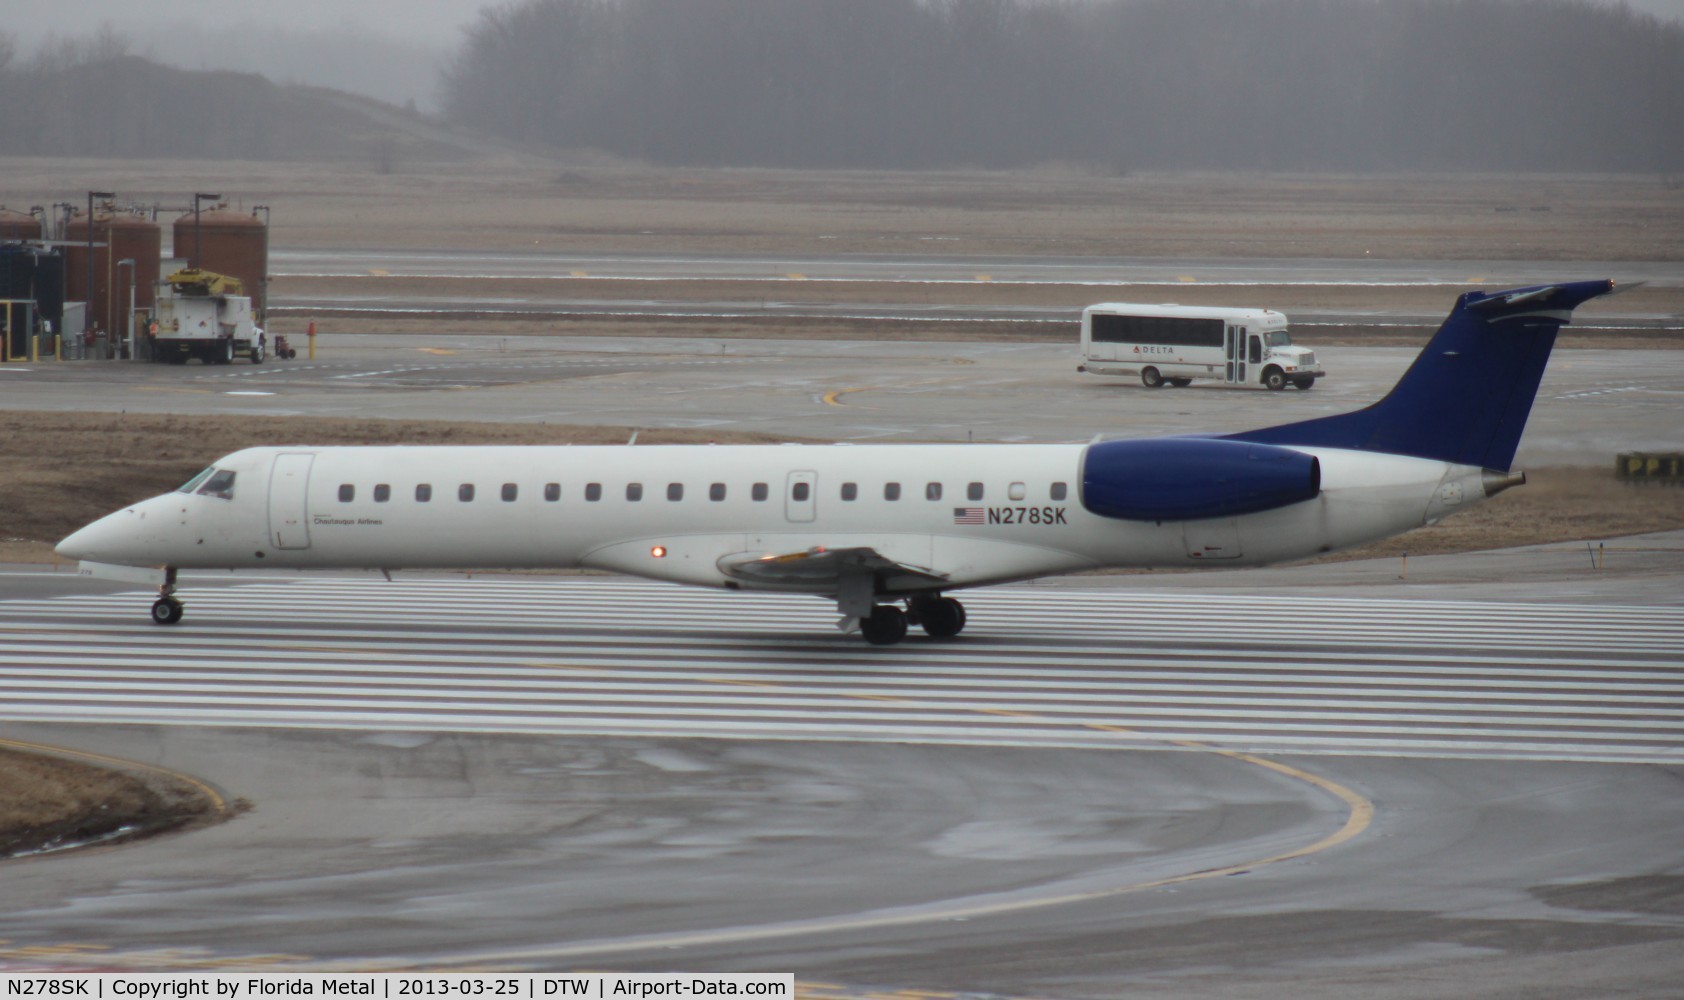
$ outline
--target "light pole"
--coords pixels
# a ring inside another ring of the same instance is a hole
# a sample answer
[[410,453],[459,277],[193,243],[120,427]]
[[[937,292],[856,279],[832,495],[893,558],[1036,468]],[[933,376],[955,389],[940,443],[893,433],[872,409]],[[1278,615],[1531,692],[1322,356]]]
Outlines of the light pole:
[[130,353],[131,358],[136,356],[136,346],[134,342],[133,320],[135,296],[135,260],[131,258],[125,258],[118,261],[116,266],[120,269],[128,268],[127,294],[128,306],[124,326],[123,339]]
[[194,233],[195,245],[192,266],[196,269],[202,269],[202,264],[200,257],[201,248],[200,241],[200,205],[203,200],[219,200],[222,196],[216,193],[194,193],[194,212],[195,218]]
[[[93,211],[95,199],[111,199],[115,197],[115,192],[90,191],[87,194],[87,214],[85,218],[87,229],[87,282],[85,292],[86,302],[84,312],[84,334],[93,315],[93,294],[95,273],[94,262],[94,220]],[[84,345],[87,340],[84,335]]]
[[270,217],[270,207],[266,205],[255,205],[252,212],[262,211],[264,220],[263,243],[263,272],[260,278],[260,290],[262,307],[258,320],[262,326],[267,327],[267,306],[268,266],[270,239],[269,233]]

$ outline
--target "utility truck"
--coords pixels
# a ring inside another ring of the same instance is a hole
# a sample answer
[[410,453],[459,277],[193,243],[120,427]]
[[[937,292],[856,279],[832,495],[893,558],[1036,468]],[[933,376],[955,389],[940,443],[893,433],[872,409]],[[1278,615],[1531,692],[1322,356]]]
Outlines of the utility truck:
[[254,365],[263,363],[266,356],[264,333],[255,325],[251,304],[238,279],[197,268],[186,268],[172,273],[158,285],[153,323],[149,329],[153,361],[181,364],[194,357],[208,364],[229,364],[237,357],[248,357]]
[[1310,350],[1292,343],[1286,316],[1274,310],[1120,303],[1101,303],[1085,308],[1081,319],[1081,359],[1077,371],[1103,375],[1138,376],[1146,387],[1187,386],[1196,378],[1217,380],[1234,385],[1259,385],[1278,391],[1290,384],[1307,391],[1325,372]]

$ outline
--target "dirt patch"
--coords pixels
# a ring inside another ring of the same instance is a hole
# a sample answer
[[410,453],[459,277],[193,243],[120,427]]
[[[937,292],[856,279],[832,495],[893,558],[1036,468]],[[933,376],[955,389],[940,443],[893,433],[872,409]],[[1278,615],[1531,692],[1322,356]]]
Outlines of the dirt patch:
[[27,752],[0,747],[0,859],[85,845],[128,841],[231,816],[234,810],[187,781],[150,769],[132,771],[103,767],[46,753]]
[[226,192],[235,208],[273,205],[274,246],[427,248],[812,254],[1077,255],[1117,257],[1221,257],[1574,261],[1684,260],[1684,189],[1653,176],[1466,175],[1102,174],[1068,166],[1016,171],[890,171],[650,168],[613,162],[405,164],[383,173],[363,165],[4,157],[8,202],[49,205],[90,189],[116,190],[124,201],[182,207],[195,189]]

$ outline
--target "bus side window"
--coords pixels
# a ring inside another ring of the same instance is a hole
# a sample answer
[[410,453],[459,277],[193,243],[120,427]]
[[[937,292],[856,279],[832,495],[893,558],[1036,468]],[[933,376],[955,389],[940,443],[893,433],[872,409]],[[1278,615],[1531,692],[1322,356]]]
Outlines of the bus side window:
[[1261,363],[1262,359],[1262,346],[1260,337],[1254,334],[1249,337],[1249,350],[1248,362],[1254,364]]

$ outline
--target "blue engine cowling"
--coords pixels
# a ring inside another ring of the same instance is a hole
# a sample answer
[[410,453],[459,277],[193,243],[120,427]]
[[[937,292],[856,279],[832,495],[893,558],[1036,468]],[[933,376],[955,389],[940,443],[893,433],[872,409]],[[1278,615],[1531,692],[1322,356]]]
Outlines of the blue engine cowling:
[[1104,517],[1144,521],[1182,521],[1234,516],[1261,512],[1316,498],[1320,490],[1320,464],[1314,456],[1282,447],[1214,438],[1163,438],[1098,442],[1088,447],[1083,456],[1081,501],[1086,509]]

